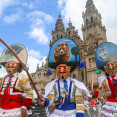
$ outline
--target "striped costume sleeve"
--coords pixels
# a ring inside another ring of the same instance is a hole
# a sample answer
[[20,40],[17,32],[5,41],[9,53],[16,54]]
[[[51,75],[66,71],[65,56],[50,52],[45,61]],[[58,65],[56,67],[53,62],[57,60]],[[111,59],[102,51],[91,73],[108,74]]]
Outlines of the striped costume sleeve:
[[2,87],[2,83],[3,79],[0,79],[0,91]]
[[76,109],[77,112],[75,113],[84,113],[85,109],[83,97],[83,93],[81,89],[76,88],[75,95]]
[[54,100],[54,90],[53,88],[49,94],[48,94],[46,98],[49,99],[49,106],[53,104]]
[[23,101],[22,104],[22,106],[24,106],[28,108],[29,108],[33,97],[33,93],[32,89],[30,85],[29,79],[27,78],[23,78],[20,80],[21,84],[20,82],[21,86],[21,87],[23,91],[26,95],[26,96]]

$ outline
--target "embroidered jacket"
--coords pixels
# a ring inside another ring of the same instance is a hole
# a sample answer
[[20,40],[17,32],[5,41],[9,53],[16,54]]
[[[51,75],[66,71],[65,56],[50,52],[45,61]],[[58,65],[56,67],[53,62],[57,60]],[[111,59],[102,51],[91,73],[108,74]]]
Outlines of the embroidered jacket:
[[99,86],[97,90],[94,90],[95,94],[94,98],[97,98],[99,95],[99,91],[103,89],[105,92],[106,98],[107,96],[107,101],[113,102],[117,102],[116,98],[117,94],[117,73],[114,77],[108,76],[106,76],[105,74],[103,75],[98,78]]
[[[10,83],[9,95],[8,97],[6,93],[5,95],[5,89],[7,88],[7,84],[10,77],[8,75],[5,77],[1,79],[0,80],[0,108],[4,109],[8,109],[9,111],[9,109],[20,108],[22,106],[28,108],[29,108],[30,104],[32,100],[33,94],[32,89],[29,82],[29,79],[25,76],[18,73],[15,73],[15,75],[14,73]],[[23,101],[22,103],[21,101],[23,94],[24,92],[26,95]],[[5,103],[5,100],[8,100],[8,103]],[[16,100],[21,100],[19,101]]]
[[[68,83],[68,95],[66,99],[65,97],[65,103],[61,106],[65,107],[63,106],[65,105],[70,107],[71,105],[73,108],[71,108],[71,110],[74,109],[76,109],[76,113],[84,113],[84,108],[85,110],[83,99],[83,97],[84,91],[89,97],[90,95],[88,91],[83,83],[69,77],[66,79]],[[59,105],[56,105],[56,107],[54,108],[62,110],[63,109],[68,110],[66,109],[61,107],[60,109],[60,103],[61,105],[64,96],[62,91],[63,89],[63,80],[61,79],[57,79],[53,81],[48,84],[47,85],[45,88],[45,98],[46,96],[45,100],[47,98],[51,101],[49,102],[53,102],[54,100],[55,104],[58,102]],[[71,104],[70,106],[68,104],[68,106],[66,104],[66,103],[69,104]],[[49,104],[45,105],[46,106]]]

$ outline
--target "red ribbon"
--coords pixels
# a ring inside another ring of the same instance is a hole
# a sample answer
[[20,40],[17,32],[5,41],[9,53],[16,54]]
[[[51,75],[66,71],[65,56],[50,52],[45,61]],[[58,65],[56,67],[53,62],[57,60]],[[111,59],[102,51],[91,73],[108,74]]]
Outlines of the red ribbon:
[[112,82],[109,77],[107,77],[108,83],[113,97],[114,95],[115,97],[117,88],[115,81],[116,83],[117,81],[116,82],[114,77],[116,76],[111,76],[112,78]]
[[11,80],[13,76],[14,75],[10,76],[9,80],[7,84],[7,88],[5,88],[4,93],[4,97],[3,95],[4,99],[4,103],[7,104],[8,104],[8,103],[10,99],[10,86]]

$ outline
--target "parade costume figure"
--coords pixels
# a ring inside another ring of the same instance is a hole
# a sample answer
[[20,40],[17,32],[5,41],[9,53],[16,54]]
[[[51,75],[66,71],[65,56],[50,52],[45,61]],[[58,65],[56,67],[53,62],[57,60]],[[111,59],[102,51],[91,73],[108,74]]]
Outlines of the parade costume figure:
[[99,86],[97,90],[94,90],[94,91],[95,96],[93,97],[97,98],[99,94],[99,92],[102,88],[105,92],[105,96],[106,94],[107,99],[106,103],[103,105],[102,110],[102,116],[105,117],[117,117],[117,45],[114,44],[110,42],[107,42],[100,44],[96,51],[95,55],[96,65],[97,63],[97,68],[104,69],[105,72],[106,73],[98,78]]
[[[6,49],[1,56],[0,63],[1,64],[4,66],[8,74],[4,77],[0,79],[0,117],[16,117],[27,116],[27,110],[29,107],[32,100],[32,96],[33,96],[32,90],[30,85],[28,77],[20,74],[21,70],[22,72],[22,67],[18,61],[13,55],[9,49]],[[19,44],[13,44],[15,45],[11,45],[11,47],[17,54],[23,62],[25,64],[26,64],[27,58],[27,52],[24,46],[23,46]],[[22,95],[23,95],[24,92],[26,95],[27,96],[23,99]]]
[[79,53],[77,45],[75,44],[73,40],[67,38],[63,38],[58,40],[52,45],[52,46],[50,50],[49,57],[49,66],[57,69],[57,71],[59,78],[54,80],[46,85],[45,90],[45,98],[40,100],[39,99],[39,104],[42,105],[44,105],[46,107],[48,106],[50,101],[53,100],[54,102],[55,109],[51,115],[49,116],[52,117],[84,117],[84,111],[85,109],[83,101],[83,92],[85,92],[89,97],[90,95],[87,89],[83,83],[71,78],[69,75],[70,75],[70,71],[71,73],[75,67],[76,69],[76,66],[79,66]]

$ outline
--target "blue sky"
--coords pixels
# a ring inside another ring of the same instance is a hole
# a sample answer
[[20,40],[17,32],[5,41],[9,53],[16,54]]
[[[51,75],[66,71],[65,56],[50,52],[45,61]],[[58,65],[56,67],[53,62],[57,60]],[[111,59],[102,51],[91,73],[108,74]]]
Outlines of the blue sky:
[[[28,62],[30,69],[29,71],[32,73],[36,70],[37,63],[41,64],[44,59],[48,54],[49,50],[49,43],[52,37],[51,36],[52,29],[56,28],[55,27],[56,22],[58,18],[59,10],[61,11],[61,15],[65,26],[66,28],[70,17],[71,18],[72,23],[78,31],[78,33],[82,39],[82,37],[81,27],[83,22],[82,16],[82,12],[85,11],[86,0],[0,0],[0,37],[4,39],[9,45],[17,43],[19,43],[23,45],[27,48],[28,52]],[[95,5],[102,17],[102,24],[106,26],[107,32],[107,40],[113,42],[117,44],[117,38],[116,40],[117,35],[116,30],[117,32],[117,12],[116,14],[117,8],[117,2],[116,0],[110,1],[112,0],[93,0]],[[0,54],[2,53],[5,48],[0,42]],[[4,75],[3,69],[0,70],[1,75],[0,76]]]

